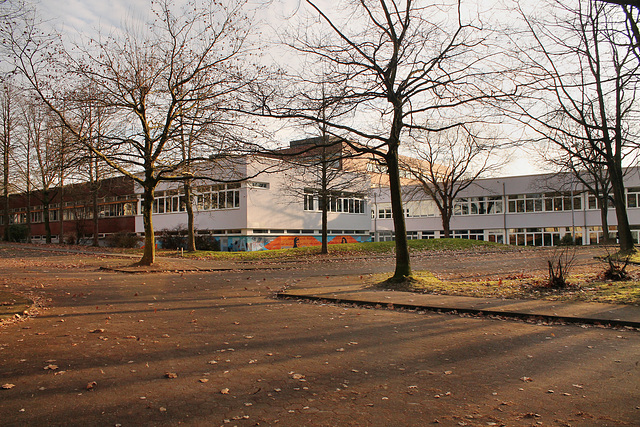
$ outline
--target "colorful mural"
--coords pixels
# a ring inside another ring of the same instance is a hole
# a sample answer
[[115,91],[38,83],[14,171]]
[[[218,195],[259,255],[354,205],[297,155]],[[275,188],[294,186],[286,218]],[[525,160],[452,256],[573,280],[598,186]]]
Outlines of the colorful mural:
[[[278,249],[284,249],[300,247],[319,246],[321,245],[321,237],[317,236],[279,236],[264,246],[264,248],[269,250]],[[329,236],[328,244],[357,243],[369,240],[369,236],[359,236],[355,237],[348,235],[339,235],[337,236]]]
[[[270,237],[246,236],[210,237],[220,243],[220,250],[231,252],[256,251],[317,246],[321,246],[321,236],[304,236],[289,235],[285,236]],[[328,236],[328,244],[360,243],[370,241],[370,237],[366,235],[360,236],[342,235]],[[161,247],[161,241],[157,239],[157,247]]]

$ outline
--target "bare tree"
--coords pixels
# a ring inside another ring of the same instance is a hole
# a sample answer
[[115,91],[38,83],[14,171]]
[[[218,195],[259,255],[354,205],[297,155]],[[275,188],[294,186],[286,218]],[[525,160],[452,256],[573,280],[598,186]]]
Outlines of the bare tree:
[[418,161],[404,160],[403,165],[419,181],[421,190],[434,201],[440,213],[445,238],[451,237],[451,218],[454,213],[454,200],[466,189],[482,176],[496,170],[504,164],[504,160],[499,160],[493,156],[498,146],[498,140],[493,138],[483,138],[470,132],[466,127],[459,127],[445,132],[424,134],[412,149]]
[[[411,269],[401,195],[399,152],[403,138],[412,130],[437,131],[443,128],[430,128],[427,124],[428,118],[436,115],[453,119],[444,128],[457,126],[464,106],[500,92],[499,76],[488,77],[487,69],[480,71],[489,55],[484,35],[478,27],[463,18],[461,2],[424,5],[416,1],[366,0],[343,2],[334,14],[307,0],[306,4],[315,16],[302,25],[298,34],[285,35],[285,42],[297,53],[316,60],[324,72],[314,78],[308,71],[313,64],[305,61],[303,71],[292,77],[292,83],[278,93],[285,98],[285,105],[269,102],[269,91],[263,88],[255,99],[253,113],[301,120],[326,126],[327,134],[343,138],[355,152],[381,159],[388,173],[396,241],[396,265],[393,280],[401,281],[411,274]],[[339,90],[328,90],[330,101],[342,104],[348,113],[335,117],[320,117],[315,107],[322,102],[317,88],[326,83],[323,78],[325,72]]]
[[[41,203],[43,207],[42,215],[45,228],[45,243],[52,243],[52,237],[51,220],[57,220],[62,213],[63,204],[59,203],[58,210],[50,208],[57,195],[61,156],[58,136],[59,124],[57,117],[44,110],[45,106],[39,103],[31,112],[29,118],[32,122],[27,126],[31,126],[28,143],[31,145],[30,150],[33,154],[35,163],[32,171],[36,185],[36,197]],[[59,242],[63,237],[58,234]]]
[[354,156],[346,143],[323,132],[321,136],[308,138],[292,142],[290,149],[280,150],[275,153],[278,158],[283,159],[286,165],[284,173],[287,177],[286,182],[282,189],[284,194],[298,199],[303,198],[304,210],[313,211],[320,210],[321,216],[321,254],[328,254],[328,218],[330,212],[346,212],[351,208],[343,205],[348,199],[352,199],[353,213],[364,213],[364,198],[370,187],[370,181],[364,172],[349,167],[349,160]]
[[[618,226],[618,235],[622,252],[634,251],[634,243],[627,214],[623,174],[624,159],[637,148],[639,111],[637,102],[640,64],[635,55],[625,14],[616,6],[592,0],[570,4],[554,2],[554,20],[539,21],[523,15],[535,43],[531,50],[523,50],[530,68],[528,76],[529,102],[515,102],[520,120],[541,137],[581,162],[595,162],[605,167],[609,178]],[[589,150],[575,149],[588,145]],[[585,153],[597,153],[596,157]]]
[[[180,130],[179,115],[197,103],[201,109],[217,115],[219,103],[232,101],[231,93],[244,85],[240,59],[245,50],[245,42],[250,26],[241,11],[244,0],[230,1],[228,6],[213,1],[207,9],[195,3],[186,4],[180,13],[174,13],[168,0],[156,7],[156,19],[150,23],[148,32],[141,34],[130,28],[122,33],[70,50],[60,46],[56,39],[41,34],[34,18],[20,27],[10,25],[4,30],[17,68],[32,88],[60,119],[69,133],[110,166],[135,181],[143,190],[142,214],[145,232],[145,248],[140,264],[152,264],[155,258],[155,240],[152,219],[154,191],[160,180],[185,180],[177,144]],[[92,87],[91,91],[78,91],[77,105],[95,105],[111,113],[100,136],[101,147],[95,146],[80,129],[76,109],[62,109],[61,95],[70,85],[77,87]],[[208,147],[218,153],[232,153],[238,140],[230,138]],[[210,116],[204,115],[202,120],[207,121]]]
[[15,144],[14,135],[17,126],[15,102],[16,91],[10,82],[5,80],[3,83],[0,94],[0,149],[2,153],[2,168],[3,173],[2,178],[3,214],[4,233],[3,238],[6,241],[10,240],[10,185],[11,165],[10,161]]
[[605,161],[599,158],[599,153],[594,150],[590,144],[585,144],[583,140],[575,139],[564,143],[572,147],[571,152],[581,153],[579,156],[572,155],[566,150],[554,150],[544,156],[545,161],[553,165],[558,169],[559,173],[567,173],[572,177],[572,181],[576,180],[583,185],[587,192],[595,197],[597,207],[599,208],[603,235],[603,242],[608,244],[612,240],[609,231],[608,211],[611,204],[611,183]]

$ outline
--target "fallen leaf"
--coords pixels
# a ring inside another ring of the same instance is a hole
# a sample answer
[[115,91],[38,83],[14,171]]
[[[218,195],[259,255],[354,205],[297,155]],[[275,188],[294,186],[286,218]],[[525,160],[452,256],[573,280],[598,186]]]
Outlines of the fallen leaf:
[[533,381],[532,378],[525,376],[524,376],[520,378],[522,380],[520,381],[527,382],[531,382]]
[[200,381],[198,382],[205,383],[209,381],[210,380],[206,378],[202,378],[198,380]]
[[58,369],[58,366],[54,364],[50,364],[46,366],[45,365],[44,370],[54,370]]
[[222,394],[226,394],[225,395],[229,394],[230,390],[228,388],[224,388],[220,390],[221,395]]
[[97,384],[97,382],[96,381],[92,381],[88,383],[86,387],[87,390],[92,391]]
[[11,389],[15,387],[15,385],[10,383],[6,383],[1,386],[2,389]]
[[171,379],[177,378],[177,373],[170,372],[166,372],[168,373],[165,373],[165,377]]
[[104,329],[98,328],[100,329],[95,329],[88,331],[91,333],[104,333],[105,331],[105,329]]

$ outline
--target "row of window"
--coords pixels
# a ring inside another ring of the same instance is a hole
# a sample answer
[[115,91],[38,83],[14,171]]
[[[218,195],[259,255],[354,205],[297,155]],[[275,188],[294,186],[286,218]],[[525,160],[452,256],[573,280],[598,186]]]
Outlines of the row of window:
[[556,193],[534,194],[508,195],[508,213],[540,212],[582,210],[582,198],[580,193],[575,192],[573,193]]
[[488,196],[486,197],[480,197],[458,198],[454,200],[454,215],[472,215],[495,214],[503,213],[503,201],[501,196]]
[[[131,202],[114,203],[106,205],[102,205],[98,206],[99,218],[123,216],[131,216],[137,214],[137,202],[129,201]],[[79,207],[75,208],[67,208],[62,210],[63,219],[68,221],[75,220],[84,220],[93,218],[93,209],[90,207]],[[13,224],[27,224],[27,213],[23,211],[24,212],[14,213],[10,215],[10,222]],[[44,210],[30,211],[31,223],[40,223],[44,222]],[[60,221],[59,209],[52,209],[48,211],[50,221]],[[0,226],[3,220],[0,216]]]
[[[559,245],[566,235],[570,235],[576,244],[599,244],[603,234],[601,227],[595,226],[587,227],[550,227],[507,229],[508,244],[522,246],[554,246]],[[477,240],[487,240],[493,242],[504,243],[505,233],[503,229],[481,230],[452,230],[452,237],[457,238]],[[435,231],[407,231],[408,240],[417,239],[435,239]],[[392,241],[396,237],[392,231],[379,231],[376,236],[372,235],[373,239],[379,241]],[[640,230],[631,230],[635,243],[640,242]],[[617,228],[611,225],[609,229],[611,235],[615,237]]]
[[[583,206],[582,193],[576,192],[572,193],[554,193],[509,195],[506,200],[507,204],[507,213],[525,213],[548,212],[571,211],[582,210]],[[499,196],[487,196],[483,197],[473,197],[455,198],[454,203],[454,216],[503,214],[504,210],[503,198]],[[640,187],[638,188],[629,188],[627,192],[627,208],[640,208]],[[383,207],[371,212],[372,218],[388,219],[393,217],[391,207]],[[586,208],[590,210],[599,209],[600,203],[592,194],[587,196]],[[404,212],[405,217],[435,216],[431,214],[412,214],[408,207]],[[609,207],[613,207],[613,202],[609,198]]]
[[[232,183],[230,184],[217,184],[205,186],[199,186],[194,189],[194,195],[196,209],[200,211],[231,209],[240,207],[240,183]],[[186,210],[186,206],[187,200],[182,189],[177,190],[156,191],[153,206],[153,213],[160,213],[182,212]]]
[[[366,212],[366,202],[363,196],[352,193],[336,193],[331,194],[328,198],[328,210],[329,212],[362,214]],[[303,209],[306,211],[322,211],[322,200],[316,192],[308,189],[303,196]]]

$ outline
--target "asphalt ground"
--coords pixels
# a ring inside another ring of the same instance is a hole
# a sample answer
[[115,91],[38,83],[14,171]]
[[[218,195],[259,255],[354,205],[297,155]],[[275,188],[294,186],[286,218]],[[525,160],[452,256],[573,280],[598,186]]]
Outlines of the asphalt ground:
[[[239,425],[378,426],[409,425],[477,426],[496,425],[599,426],[640,425],[640,333],[633,329],[553,324],[548,325],[419,311],[380,309],[276,299],[273,294],[285,286],[291,287],[312,277],[339,282],[341,274],[388,272],[394,262],[389,258],[252,265],[229,265],[161,260],[157,271],[130,269],[131,260],[95,255],[57,253],[3,246],[0,250],[0,285],[34,298],[40,307],[36,316],[0,327],[0,386],[11,386],[0,390],[0,422],[3,426],[86,425]],[[472,275],[478,272],[475,262],[502,273],[532,267],[512,262],[518,255],[501,256],[494,254],[465,257],[450,254],[418,259],[413,264],[441,268],[440,274]]]

